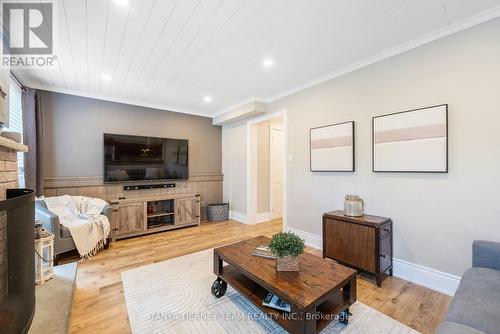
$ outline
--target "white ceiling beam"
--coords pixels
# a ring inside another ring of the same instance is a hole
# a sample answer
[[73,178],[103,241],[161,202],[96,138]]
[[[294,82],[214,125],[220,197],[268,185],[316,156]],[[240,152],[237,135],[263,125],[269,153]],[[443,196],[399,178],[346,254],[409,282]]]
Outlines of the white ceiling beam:
[[237,122],[259,115],[263,114],[267,112],[267,104],[263,102],[259,101],[252,101],[241,105],[220,115],[213,117],[213,125],[223,125]]

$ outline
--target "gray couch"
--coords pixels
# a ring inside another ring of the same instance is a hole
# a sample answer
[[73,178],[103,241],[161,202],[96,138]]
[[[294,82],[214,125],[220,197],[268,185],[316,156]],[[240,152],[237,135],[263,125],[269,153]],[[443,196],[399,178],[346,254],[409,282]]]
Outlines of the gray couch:
[[454,297],[444,321],[438,329],[437,333],[442,334],[500,334],[500,243],[484,241],[474,241],[473,246],[473,268],[469,269],[463,276]]
[[[40,221],[47,230],[54,234],[54,254],[57,256],[53,263],[57,264],[58,255],[76,249],[75,245],[68,228],[65,227],[60,224],[58,216],[48,210],[44,200],[35,200],[35,219]],[[108,218],[111,224],[112,216],[112,208],[110,205],[106,205],[101,213]],[[108,245],[110,239],[108,237]]]

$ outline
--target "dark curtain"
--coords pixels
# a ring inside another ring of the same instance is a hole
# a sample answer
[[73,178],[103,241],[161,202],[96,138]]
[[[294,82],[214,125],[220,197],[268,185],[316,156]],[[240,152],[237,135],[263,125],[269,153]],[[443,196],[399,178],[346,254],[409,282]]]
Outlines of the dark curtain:
[[22,98],[23,126],[23,132],[24,144],[28,146],[29,151],[25,155],[25,183],[26,188],[35,190],[37,196],[43,195],[44,190],[43,167],[43,130],[42,117],[41,94],[33,89],[27,88],[23,88]]

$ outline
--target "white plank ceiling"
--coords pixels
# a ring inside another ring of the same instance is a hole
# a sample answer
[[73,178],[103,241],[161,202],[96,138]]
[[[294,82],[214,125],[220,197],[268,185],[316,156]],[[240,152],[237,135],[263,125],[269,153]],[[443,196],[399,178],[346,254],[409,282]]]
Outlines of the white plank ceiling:
[[[229,106],[253,97],[264,100],[317,78],[411,41],[495,9],[500,4],[499,0],[237,0],[57,0],[58,20],[57,66],[49,70],[19,70],[15,72],[26,85],[49,90],[155,107],[163,109],[212,116],[219,113]],[[262,66],[262,60],[271,56],[275,64],[268,68]],[[203,101],[205,96],[211,96],[212,102]]]

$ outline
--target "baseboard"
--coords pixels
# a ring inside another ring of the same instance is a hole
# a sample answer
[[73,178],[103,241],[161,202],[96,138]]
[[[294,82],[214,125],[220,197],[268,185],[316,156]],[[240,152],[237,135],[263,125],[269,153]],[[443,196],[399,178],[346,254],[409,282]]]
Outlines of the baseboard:
[[[250,224],[248,220],[248,219],[247,215],[237,211],[231,210],[230,211],[230,218],[236,221],[246,224]],[[256,219],[257,219],[257,223],[260,223],[265,222],[270,220],[270,214],[271,213],[268,212],[264,213],[258,213]]]
[[305,240],[306,247],[307,246],[309,246],[317,249],[322,250],[323,246],[321,237],[317,235],[309,233],[304,231],[289,227],[288,231],[292,232],[300,237]]
[[266,213],[258,213],[257,216],[257,223],[260,223],[265,222],[270,220],[270,213],[268,212],[264,212]]
[[[447,295],[453,296],[460,282],[460,277],[403,260],[393,258],[393,275],[404,280],[423,286]],[[305,240],[305,245],[322,250],[322,237],[300,230],[291,227],[287,229],[296,234]]]
[[395,258],[393,260],[393,272],[394,276],[431,289],[448,295],[453,296],[460,282],[460,277],[437,270]]
[[247,220],[247,215],[239,212],[238,211],[230,210],[230,219],[246,224],[248,223]]

